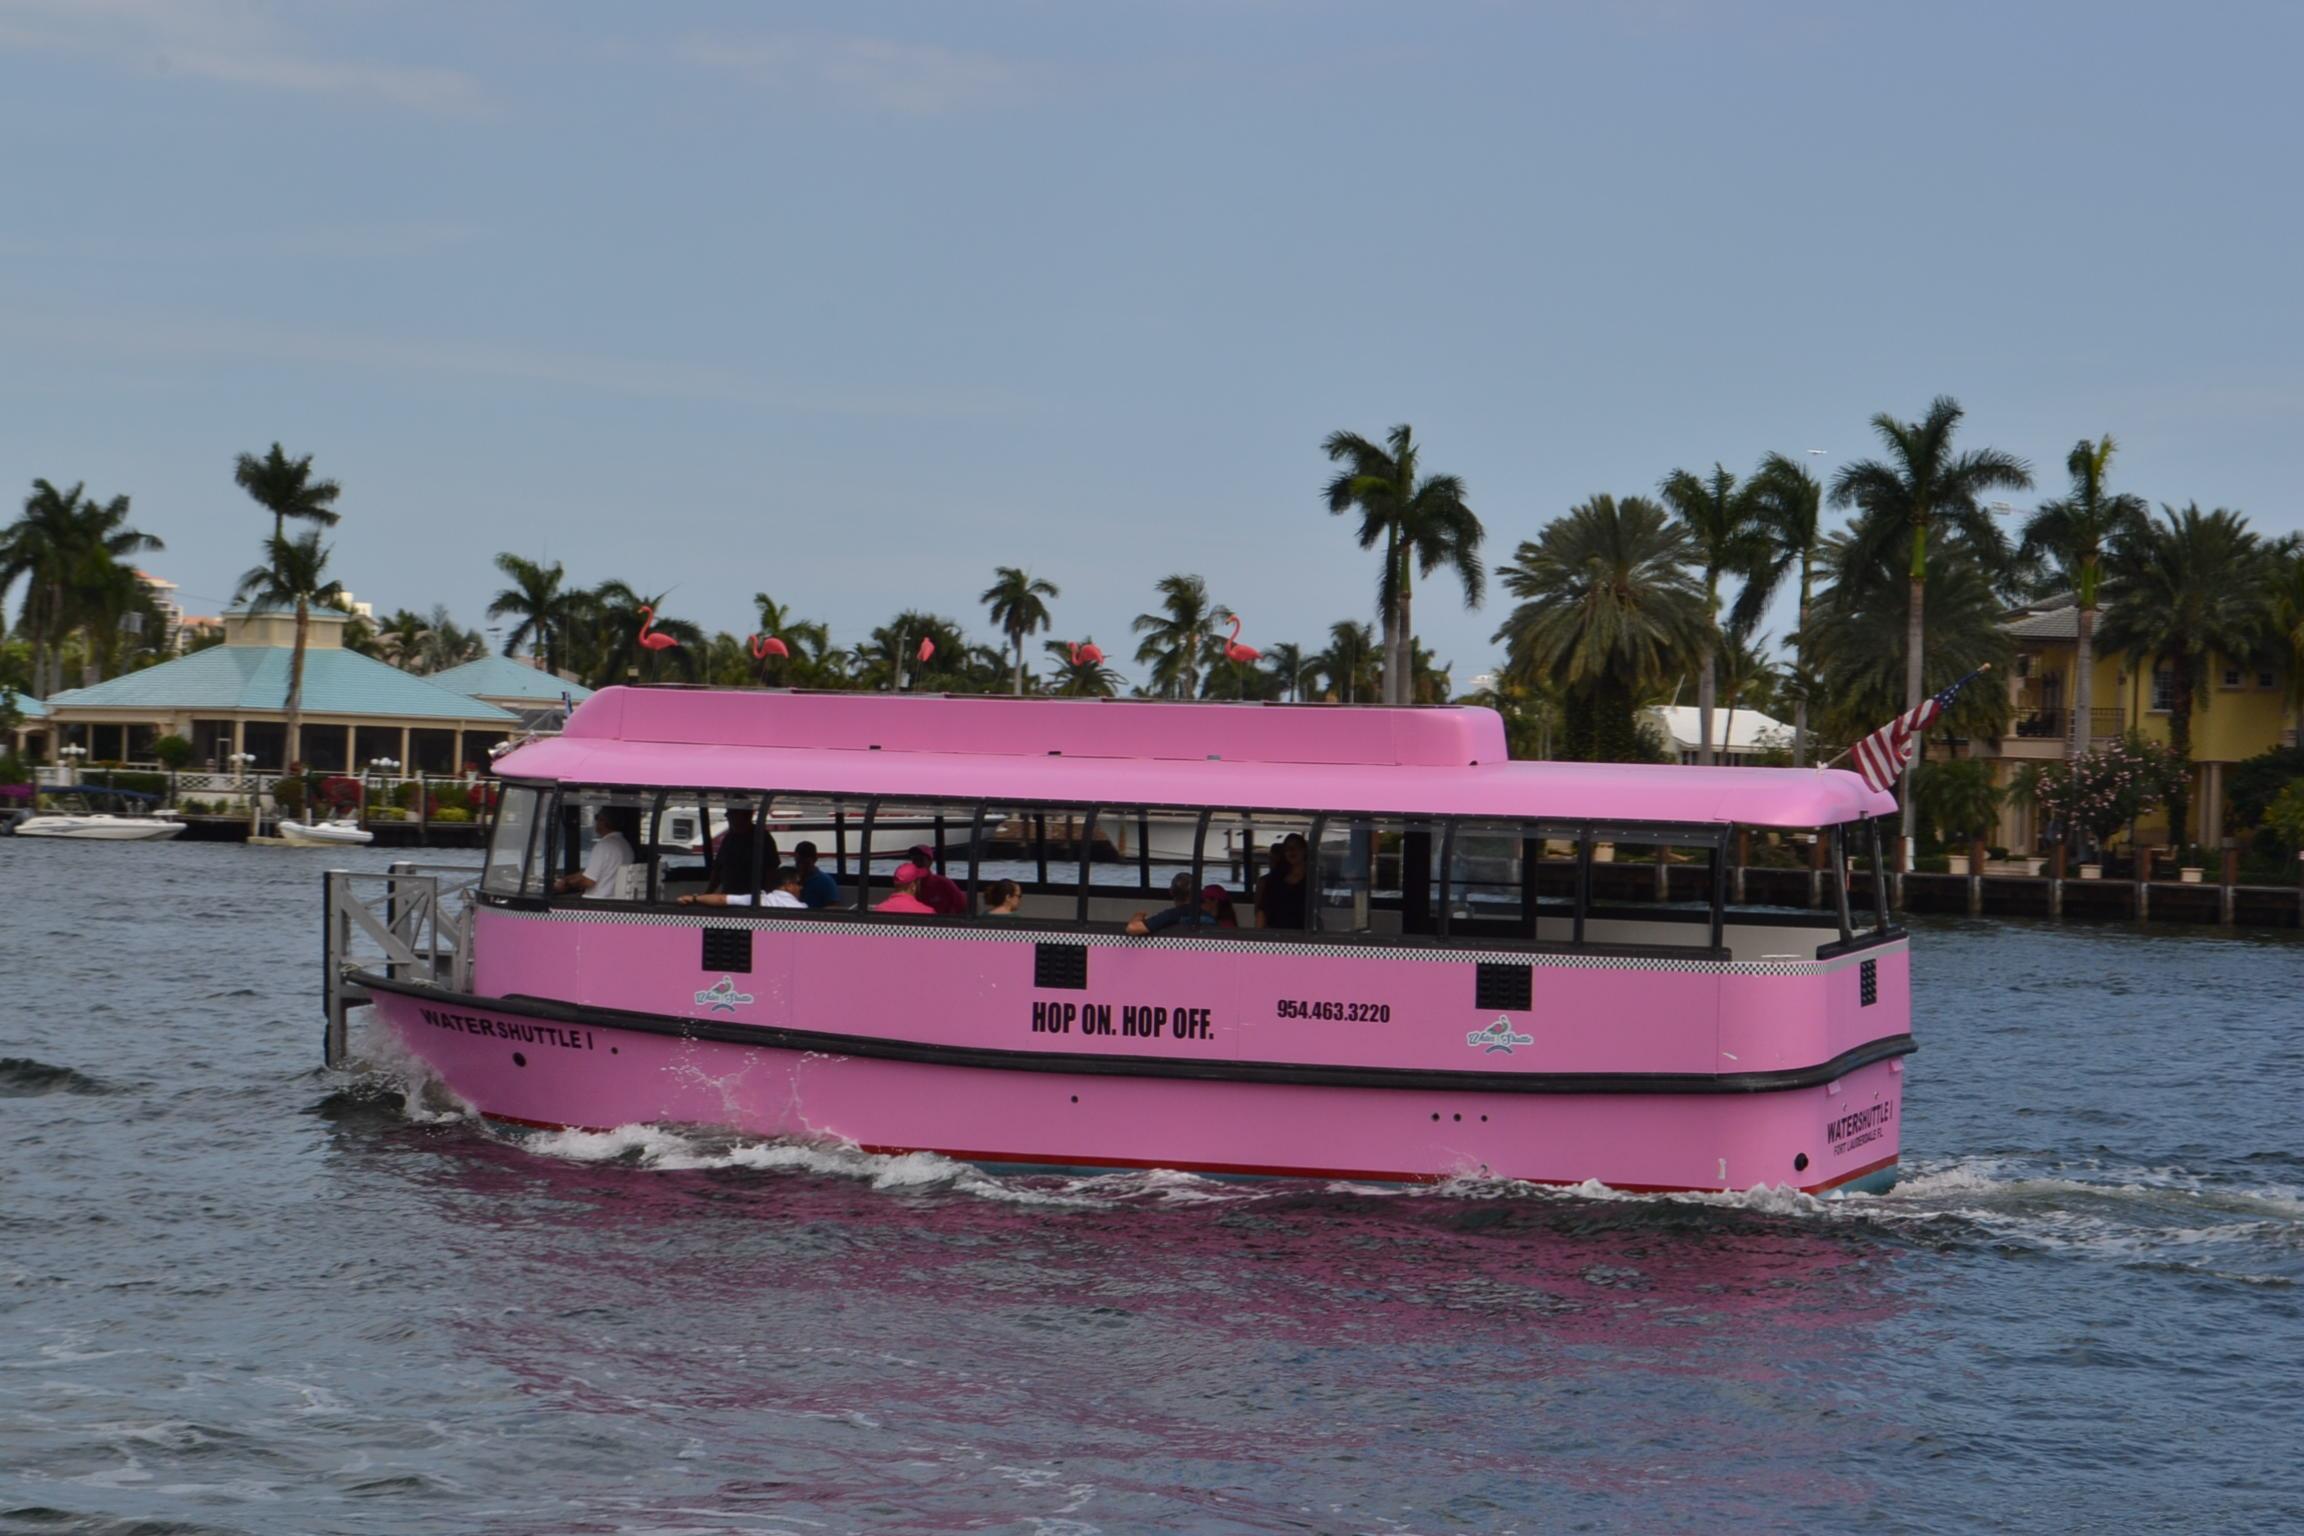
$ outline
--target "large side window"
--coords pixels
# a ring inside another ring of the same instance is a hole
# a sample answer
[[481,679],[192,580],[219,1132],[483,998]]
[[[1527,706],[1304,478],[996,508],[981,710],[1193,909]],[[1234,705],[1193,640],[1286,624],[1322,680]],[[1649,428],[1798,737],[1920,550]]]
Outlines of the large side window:
[[[834,894],[824,905],[839,909],[856,905],[859,875],[863,865],[863,834],[867,802],[864,798],[778,792],[769,801],[763,825],[783,860],[807,865],[830,876]],[[821,881],[811,901],[822,900]]]
[[641,900],[648,894],[649,862],[645,823],[657,796],[654,790],[605,787],[570,787],[562,790],[554,833],[551,890],[556,894],[593,900]]
[[1331,815],[1321,819],[1318,851],[1316,926],[1323,933],[1377,935],[1436,932],[1433,880],[1437,840],[1432,822],[1395,817]]
[[1588,901],[1583,912],[1582,942],[1711,949],[1719,943],[1727,890],[1724,858],[1727,829],[1627,824],[1593,826],[1590,831],[1595,851]]
[[1240,927],[1271,931],[1302,931],[1308,926],[1316,879],[1310,850],[1315,818],[1303,814],[1232,811],[1219,811],[1210,820],[1205,883],[1224,885],[1231,891]]
[[911,895],[942,915],[962,915],[967,909],[968,857],[975,826],[976,806],[971,803],[916,801],[881,798],[871,808],[867,906],[878,907],[895,896],[895,876],[907,865],[924,868],[927,874]]
[[503,788],[485,862],[481,888],[489,894],[503,896],[542,895],[547,875],[544,836],[547,824],[546,811],[550,789],[510,783]]
[[751,896],[773,875],[781,852],[772,828],[763,822],[760,795],[747,792],[678,790],[665,793],[654,810],[647,850],[656,868],[658,900],[673,900],[692,891]]
[[1449,936],[1461,940],[1500,939],[1571,942],[1582,832],[1580,825],[1496,820],[1466,820],[1455,823],[1447,839],[1446,894]]

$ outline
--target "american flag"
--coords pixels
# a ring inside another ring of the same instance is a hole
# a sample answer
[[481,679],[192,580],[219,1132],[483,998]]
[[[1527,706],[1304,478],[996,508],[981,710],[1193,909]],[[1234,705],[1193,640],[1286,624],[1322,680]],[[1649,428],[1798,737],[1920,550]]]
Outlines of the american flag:
[[1923,735],[1967,684],[1988,668],[1976,669],[1864,738],[1851,749],[1854,765],[1868,786],[1879,793],[1888,791],[1915,757]]

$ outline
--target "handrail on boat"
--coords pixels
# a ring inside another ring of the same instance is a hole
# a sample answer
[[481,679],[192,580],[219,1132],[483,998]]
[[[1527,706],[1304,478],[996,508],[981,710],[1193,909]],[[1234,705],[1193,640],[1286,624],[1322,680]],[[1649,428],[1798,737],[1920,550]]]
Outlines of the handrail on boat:
[[472,973],[472,912],[483,869],[466,865],[396,862],[387,871],[329,870],[324,876],[324,994],[326,1007],[325,1062],[331,1069],[349,1064],[349,1013],[373,1001],[368,991],[351,980],[352,974],[364,970],[415,983],[468,991]]

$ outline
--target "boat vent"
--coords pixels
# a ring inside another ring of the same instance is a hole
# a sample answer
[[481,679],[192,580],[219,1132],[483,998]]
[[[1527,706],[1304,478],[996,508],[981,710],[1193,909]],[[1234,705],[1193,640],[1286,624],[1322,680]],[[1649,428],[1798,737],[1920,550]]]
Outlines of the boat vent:
[[1040,988],[1083,990],[1087,988],[1087,950],[1085,945],[1058,943],[1036,943],[1035,948],[1035,965],[1034,986]]
[[1479,963],[1476,968],[1476,1007],[1483,1010],[1526,1011],[1532,1006],[1532,973],[1529,964]]
[[708,927],[702,930],[702,948],[701,969],[708,972],[735,973],[750,973],[752,969],[752,930],[747,928]]
[[1861,962],[1860,973],[1861,1005],[1868,1007],[1874,1005],[1878,1001],[1877,960],[1867,959]]

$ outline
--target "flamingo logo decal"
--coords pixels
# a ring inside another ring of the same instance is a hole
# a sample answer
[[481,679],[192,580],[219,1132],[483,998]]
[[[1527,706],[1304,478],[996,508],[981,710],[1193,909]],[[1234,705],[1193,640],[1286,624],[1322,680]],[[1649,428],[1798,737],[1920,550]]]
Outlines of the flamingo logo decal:
[[654,609],[647,605],[642,605],[638,610],[643,616],[643,622],[637,637],[638,644],[653,652],[677,647],[679,643],[672,635],[653,631]]
[[1224,648],[1224,655],[1227,660],[1236,664],[1248,664],[1257,661],[1261,654],[1259,650],[1240,644],[1238,638],[1242,623],[1241,618],[1236,614],[1231,617],[1232,633]]
[[694,993],[696,1005],[715,1011],[733,1013],[739,1005],[751,1005],[755,1000],[754,995],[737,991],[731,975],[724,974],[713,987]]
[[1499,1015],[1491,1025],[1483,1029],[1469,1032],[1466,1037],[1468,1047],[1480,1049],[1483,1054],[1512,1054],[1514,1046],[1528,1046],[1534,1043],[1533,1036],[1516,1030],[1507,1015]]

